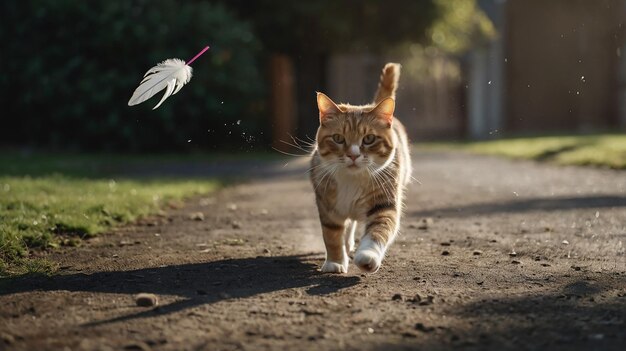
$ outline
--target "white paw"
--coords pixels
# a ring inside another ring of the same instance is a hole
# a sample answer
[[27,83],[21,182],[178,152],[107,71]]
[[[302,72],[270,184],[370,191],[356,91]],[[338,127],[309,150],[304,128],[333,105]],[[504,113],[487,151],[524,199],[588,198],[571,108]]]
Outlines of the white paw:
[[347,262],[346,264],[342,264],[326,260],[321,269],[321,272],[326,273],[347,273]]
[[357,252],[353,262],[364,272],[372,273],[376,272],[380,268],[381,262],[381,257],[377,253],[372,250],[363,250]]
[[374,273],[380,268],[383,256],[384,256],[384,250],[381,245],[373,241],[367,237],[366,237],[361,240],[360,246],[354,258],[354,262],[362,271],[370,273]]

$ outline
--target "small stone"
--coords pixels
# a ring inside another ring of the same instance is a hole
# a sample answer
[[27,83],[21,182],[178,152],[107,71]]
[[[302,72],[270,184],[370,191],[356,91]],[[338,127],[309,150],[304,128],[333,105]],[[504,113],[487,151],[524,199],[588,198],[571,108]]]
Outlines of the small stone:
[[473,255],[477,256],[478,255],[482,255],[483,252],[479,250],[474,250],[473,253]]
[[514,251],[513,251],[509,253],[509,256],[512,257],[516,257],[517,255],[518,254]]
[[211,198],[203,198],[199,200],[199,205],[205,207],[203,206],[208,206],[213,204],[215,203],[215,199]]
[[449,242],[441,242],[440,245],[443,246],[449,246],[452,244]]
[[270,250],[266,248],[264,250],[263,248],[263,253],[266,254],[271,254],[271,250]]
[[432,305],[434,302],[434,297],[430,295],[428,295],[425,299],[421,299],[418,304],[421,306],[423,306]]
[[236,221],[232,221],[231,225],[233,229],[240,229],[241,227],[241,226],[240,222],[239,222],[235,220]]
[[204,221],[205,218],[203,213],[201,212],[194,212],[188,215],[191,220],[200,221]]
[[563,240],[562,243],[564,245],[569,245],[569,241],[565,240]]
[[135,299],[137,306],[145,307],[158,306],[158,298],[155,294],[147,293],[139,293],[135,298]]
[[431,332],[435,330],[435,328],[433,327],[428,327],[426,326],[422,323],[416,323],[415,325],[415,329],[424,332]]
[[374,329],[370,327],[368,329],[367,327],[367,331],[369,334],[373,334],[374,333]]
[[446,250],[445,250],[443,251],[442,251],[441,255],[446,256],[450,255],[450,252]]
[[13,335],[6,333],[2,332],[1,334],[0,332],[0,340],[2,340],[5,344],[9,345],[15,343],[15,338]]
[[426,218],[422,218],[419,223],[417,227],[417,228],[421,230],[425,230],[429,228],[434,222],[432,218],[428,217]]
[[551,265],[547,263],[542,263],[541,266],[546,267],[550,267]]
[[417,293],[414,297],[408,300],[409,302],[418,303],[422,300],[422,297],[418,294]]
[[392,296],[392,301],[401,301],[402,299],[402,295],[398,293],[397,293]]
[[511,264],[520,264],[521,262],[517,260],[513,260],[512,262],[511,260]]
[[149,351],[153,349],[147,344],[143,342],[139,341],[128,345],[124,346],[124,350],[135,351]]
[[581,267],[579,266],[572,266],[570,267],[576,271],[580,271],[581,269]]
[[235,211],[239,208],[238,207],[235,203],[231,203],[227,205],[227,209],[231,211]]

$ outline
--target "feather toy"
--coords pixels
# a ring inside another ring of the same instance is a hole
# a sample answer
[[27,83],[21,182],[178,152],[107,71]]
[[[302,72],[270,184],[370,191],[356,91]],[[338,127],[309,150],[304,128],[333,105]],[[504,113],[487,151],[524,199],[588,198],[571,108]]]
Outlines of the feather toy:
[[162,90],[167,89],[159,102],[153,109],[157,108],[169,97],[177,93],[183,86],[189,82],[192,76],[192,69],[190,65],[210,48],[207,46],[190,60],[186,62],[177,58],[165,60],[149,70],[145,73],[144,77],[128,102],[128,106],[137,105],[147,100]]

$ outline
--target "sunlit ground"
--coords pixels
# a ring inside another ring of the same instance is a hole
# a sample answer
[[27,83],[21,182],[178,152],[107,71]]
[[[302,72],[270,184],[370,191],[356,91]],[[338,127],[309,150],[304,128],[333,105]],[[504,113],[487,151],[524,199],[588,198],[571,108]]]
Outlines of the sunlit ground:
[[595,135],[571,136],[549,136],[514,138],[489,141],[467,142],[433,143],[418,144],[417,148],[436,149],[449,149],[465,151],[475,153],[502,156],[518,159],[526,159],[552,162],[563,165],[587,165],[605,167],[617,169],[626,169],[626,134],[597,134]]

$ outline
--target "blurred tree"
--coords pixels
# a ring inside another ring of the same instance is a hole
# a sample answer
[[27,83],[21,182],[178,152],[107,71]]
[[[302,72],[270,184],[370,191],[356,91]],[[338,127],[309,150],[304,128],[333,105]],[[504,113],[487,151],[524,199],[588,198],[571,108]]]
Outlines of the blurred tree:
[[[3,97],[0,143],[105,150],[157,151],[239,144],[248,136],[241,134],[246,130],[259,130],[264,86],[258,63],[261,46],[249,26],[239,20],[224,6],[202,1],[187,2],[134,0],[130,1],[33,1],[0,1],[0,58],[5,74],[0,75],[0,91]],[[211,51],[194,64],[194,79],[184,89],[157,110],[151,110],[158,98],[129,109],[126,103],[146,70],[162,60],[174,57],[188,59],[206,44],[211,45]]]
[[434,21],[432,25],[427,31],[431,45],[446,53],[453,54],[461,54],[466,51],[472,46],[476,45],[486,40],[492,39],[496,34],[495,28],[490,20],[477,5],[475,0],[434,0],[440,16]]
[[250,19],[262,41],[270,51],[297,55],[302,53],[315,54],[352,50],[369,51],[379,51],[405,41],[422,42],[426,39],[425,33],[434,20],[440,16],[440,8],[431,0],[410,1],[402,0],[341,0],[294,1],[284,0],[258,0],[254,1],[238,0],[223,1],[235,8],[242,17]]

